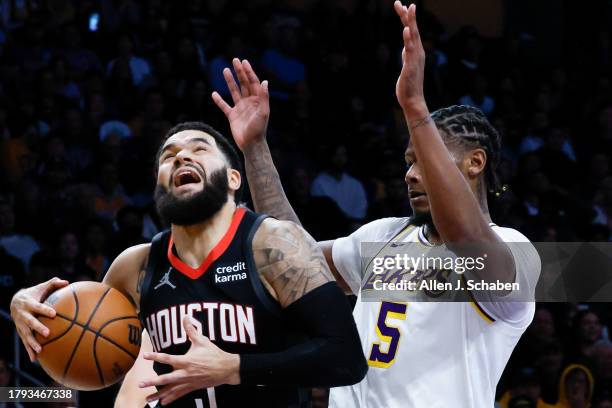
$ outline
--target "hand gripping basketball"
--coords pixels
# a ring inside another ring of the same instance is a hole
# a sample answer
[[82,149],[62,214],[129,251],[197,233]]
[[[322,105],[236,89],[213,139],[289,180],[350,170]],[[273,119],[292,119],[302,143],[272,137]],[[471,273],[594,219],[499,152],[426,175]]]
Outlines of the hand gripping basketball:
[[41,350],[41,346],[35,338],[33,332],[36,332],[46,338],[49,334],[49,329],[38,320],[35,316],[40,315],[50,318],[55,317],[56,311],[51,307],[41,302],[53,291],[68,285],[67,281],[55,277],[36,286],[23,289],[16,293],[13,298],[10,305],[11,315],[16,327],[18,333],[32,362],[35,360],[37,355]]

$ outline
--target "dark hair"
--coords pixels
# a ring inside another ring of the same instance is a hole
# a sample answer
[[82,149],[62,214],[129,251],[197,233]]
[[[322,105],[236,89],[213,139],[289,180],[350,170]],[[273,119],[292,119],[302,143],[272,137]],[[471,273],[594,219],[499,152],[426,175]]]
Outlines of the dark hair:
[[[179,123],[171,128],[162,139],[158,150],[155,157],[155,172],[158,173],[159,163],[159,159],[165,141],[173,135],[182,131],[189,130],[201,131],[213,137],[219,150],[222,152],[229,164],[229,167],[239,171],[241,175],[243,174],[242,169],[242,163],[238,154],[230,142],[219,132],[211,126],[203,122],[197,121]],[[238,204],[241,198],[244,183],[242,183],[239,189],[235,191],[234,200]]]
[[502,188],[497,171],[500,159],[501,143],[501,138],[498,132],[490,123],[482,111],[474,107],[463,105],[454,105],[449,107],[437,110],[430,115],[439,130],[443,131],[442,135],[446,143],[458,143],[462,148],[471,149],[479,147],[485,151],[487,156],[487,161],[485,169],[485,179],[486,187],[489,192],[499,195],[506,188]]

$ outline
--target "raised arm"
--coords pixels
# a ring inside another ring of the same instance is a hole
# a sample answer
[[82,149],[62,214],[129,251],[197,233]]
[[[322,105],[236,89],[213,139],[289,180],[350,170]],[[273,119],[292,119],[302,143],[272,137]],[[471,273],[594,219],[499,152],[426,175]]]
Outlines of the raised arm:
[[229,68],[225,68],[223,73],[232,97],[234,106],[230,107],[217,92],[213,92],[212,97],[217,106],[222,110],[229,122],[234,139],[244,155],[246,173],[251,193],[256,211],[268,214],[278,219],[292,221],[301,224],[289,202],[282,186],[279,175],[274,165],[270,151],[266,141],[267,126],[270,112],[269,104],[268,81],[260,82],[248,61],[233,58],[233,66],[238,76],[241,87],[237,85]]
[[[223,73],[232,97],[234,106],[230,106],[217,92],[213,92],[212,97],[217,106],[221,109],[229,121],[232,134],[238,146],[244,154],[246,174],[251,194],[256,211],[265,213],[280,220],[286,220],[301,225],[298,217],[289,202],[282,186],[278,172],[274,164],[266,139],[267,126],[270,113],[268,87],[268,81],[261,82],[248,61],[233,58],[233,66],[239,79],[240,87],[235,81],[229,68],[224,69]],[[318,242],[329,267],[338,284],[346,293],[350,293],[350,289],[336,269],[333,262],[331,253],[333,241]]]
[[503,245],[499,245],[502,241],[490,226],[473,191],[452,157],[431,117],[424,97],[423,88],[425,53],[421,42],[416,20],[416,6],[405,7],[397,0],[393,5],[403,25],[403,34],[402,69],[396,85],[396,94],[409,130],[410,138],[424,183],[434,225],[442,240],[450,247],[464,243],[482,243],[486,249],[489,256],[487,263],[496,267],[486,268],[486,278],[492,280],[498,279],[507,282],[513,281],[515,275],[511,254]]

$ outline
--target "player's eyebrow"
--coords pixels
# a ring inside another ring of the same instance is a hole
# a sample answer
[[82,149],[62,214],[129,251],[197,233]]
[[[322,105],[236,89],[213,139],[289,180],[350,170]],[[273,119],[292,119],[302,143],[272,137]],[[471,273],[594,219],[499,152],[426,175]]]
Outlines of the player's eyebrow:
[[[199,142],[202,142],[209,145],[209,146],[213,146],[212,145],[208,139],[201,137],[196,137],[191,139],[190,139],[185,143],[191,144]],[[160,156],[166,151],[175,148],[177,144],[175,143],[170,143],[166,145],[165,145],[160,152]]]

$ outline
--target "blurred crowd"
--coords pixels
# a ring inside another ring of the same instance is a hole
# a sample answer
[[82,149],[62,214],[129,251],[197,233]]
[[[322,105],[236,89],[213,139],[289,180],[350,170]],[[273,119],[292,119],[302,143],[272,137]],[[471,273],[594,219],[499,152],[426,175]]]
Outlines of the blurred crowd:
[[[289,198],[307,230],[317,239],[332,239],[347,234],[368,221],[382,217],[411,215],[404,180],[407,131],[393,93],[400,66],[401,28],[388,0],[301,1],[151,0],[0,0],[0,308],[6,309],[16,289],[57,276],[70,280],[100,280],[115,256],[128,246],[149,241],[163,227],[151,201],[155,183],[153,158],[162,137],[171,126],[185,120],[204,120],[231,138],[226,120],[209,98],[213,89],[230,98],[221,73],[234,57],[249,58],[261,78],[269,79],[272,102],[268,140]],[[425,91],[430,110],[457,103],[479,107],[502,134],[504,148],[499,172],[507,191],[489,198],[495,223],[518,229],[534,241],[608,241],[612,240],[612,58],[610,4],[596,1],[589,29],[575,35],[568,24],[556,58],[542,52],[549,46],[528,32],[507,27],[500,38],[485,38],[472,26],[449,33],[423,1],[419,2],[418,17],[427,58]],[[608,305],[540,305],[533,323],[512,358],[499,388],[500,406],[568,406],[573,398],[583,398],[597,408],[612,407],[612,345],[607,334],[612,315]],[[312,402],[325,407],[325,392],[317,391]],[[0,374],[7,370],[6,360],[0,360]]]

